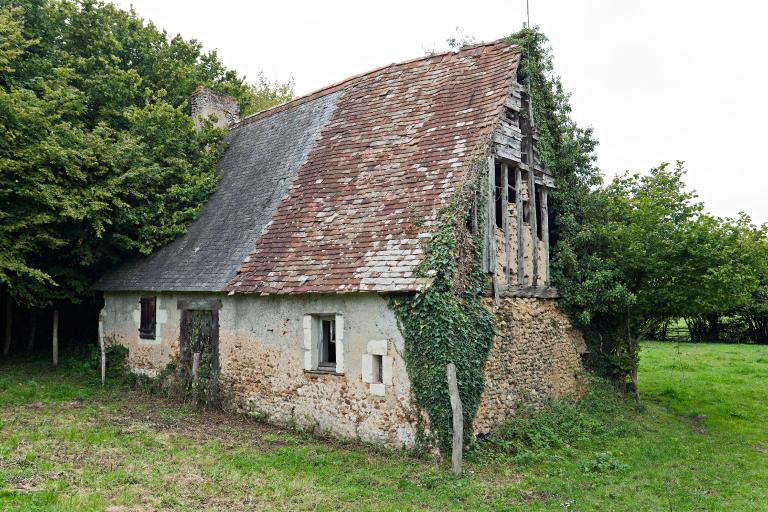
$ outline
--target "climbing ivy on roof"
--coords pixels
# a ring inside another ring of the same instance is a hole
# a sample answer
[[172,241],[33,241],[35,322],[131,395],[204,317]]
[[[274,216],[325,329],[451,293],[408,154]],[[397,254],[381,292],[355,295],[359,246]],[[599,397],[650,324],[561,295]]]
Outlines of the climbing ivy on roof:
[[[432,283],[413,295],[396,297],[391,301],[405,341],[404,356],[406,368],[417,404],[428,415],[430,432],[443,452],[449,451],[452,437],[452,412],[447,385],[446,367],[450,362],[456,365],[458,385],[462,402],[466,435],[471,437],[471,425],[478,408],[484,385],[483,371],[495,334],[493,313],[483,306],[482,300],[488,280],[479,266],[483,236],[482,230],[472,235],[466,226],[472,222],[470,216],[475,206],[484,203],[481,168],[484,159],[476,159],[471,179],[437,215],[434,233],[425,247],[425,257],[417,269],[418,275]],[[477,208],[479,226],[483,226],[481,208]]]

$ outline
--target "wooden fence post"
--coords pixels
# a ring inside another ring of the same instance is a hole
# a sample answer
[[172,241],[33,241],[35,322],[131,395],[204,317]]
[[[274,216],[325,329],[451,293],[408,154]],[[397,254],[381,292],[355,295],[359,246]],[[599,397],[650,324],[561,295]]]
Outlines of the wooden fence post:
[[6,356],[9,354],[11,345],[12,330],[13,314],[13,303],[12,299],[9,294],[6,299],[6,315],[5,332],[5,336],[3,350],[3,355]]
[[201,353],[196,351],[193,355],[192,370],[192,402],[193,408],[196,408],[198,404],[199,372],[199,368]]
[[453,414],[453,420],[452,459],[451,457],[453,473],[459,476],[462,472],[463,442],[463,414],[462,405],[459,393],[456,372],[456,368],[453,363],[449,363],[446,368],[451,407]]
[[58,335],[59,313],[57,309],[53,309],[52,332],[52,358],[53,366],[58,366]]
[[106,363],[105,346],[105,342],[103,332],[103,322],[101,318],[101,312],[98,324],[98,335],[101,354],[101,376],[102,386],[106,385],[105,384],[106,374]]

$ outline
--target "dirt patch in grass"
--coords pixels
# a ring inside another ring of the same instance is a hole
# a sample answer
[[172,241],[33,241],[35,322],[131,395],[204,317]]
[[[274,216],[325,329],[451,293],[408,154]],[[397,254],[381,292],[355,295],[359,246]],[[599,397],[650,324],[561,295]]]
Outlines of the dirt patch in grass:
[[678,419],[679,419],[689,424],[692,431],[700,435],[708,435],[704,424],[706,419],[706,415],[698,414],[694,415],[677,415]]
[[108,419],[112,424],[129,432],[153,430],[173,435],[180,435],[201,443],[214,441],[220,443],[224,448],[245,447],[256,447],[269,448],[286,445],[287,441],[282,440],[281,436],[291,434],[288,430],[258,422],[242,415],[213,410],[192,411],[177,403],[161,398],[138,393],[141,400],[141,407],[134,407],[132,397],[112,403],[108,412]]

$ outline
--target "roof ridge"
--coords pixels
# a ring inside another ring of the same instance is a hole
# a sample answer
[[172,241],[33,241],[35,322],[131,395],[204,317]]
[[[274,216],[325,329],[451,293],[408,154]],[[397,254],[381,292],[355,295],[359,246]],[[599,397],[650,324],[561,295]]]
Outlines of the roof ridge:
[[277,113],[329,94],[336,92],[342,89],[351,82],[366,76],[389,68],[401,66],[438,57],[445,57],[449,55],[457,55],[463,52],[470,51],[482,47],[494,46],[500,44],[505,44],[509,46],[515,46],[509,42],[509,37],[505,37],[493,41],[476,43],[464,46],[457,50],[449,50],[444,52],[434,53],[398,62],[389,63],[367,71],[350,76],[342,80],[316,90],[283,103],[249,115],[234,123],[229,127],[230,129],[249,124]]

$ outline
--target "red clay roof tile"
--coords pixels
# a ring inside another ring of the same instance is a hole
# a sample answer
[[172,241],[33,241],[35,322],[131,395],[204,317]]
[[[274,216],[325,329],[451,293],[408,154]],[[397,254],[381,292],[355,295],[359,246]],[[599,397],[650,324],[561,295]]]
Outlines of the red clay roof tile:
[[423,257],[422,242],[432,229],[436,215],[462,183],[472,158],[487,151],[489,139],[499,120],[504,101],[512,86],[519,58],[518,49],[502,41],[465,48],[458,52],[430,56],[384,67],[350,79],[241,121],[245,124],[332,92],[342,91],[333,114],[326,123],[288,193],[279,204],[270,224],[225,290],[235,293],[342,293],[360,291],[414,291],[423,284],[414,271]]

